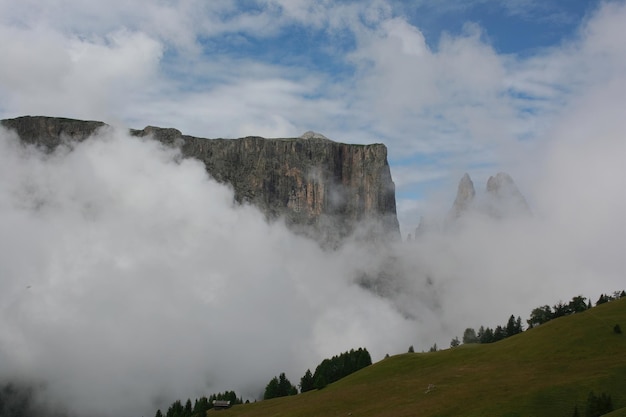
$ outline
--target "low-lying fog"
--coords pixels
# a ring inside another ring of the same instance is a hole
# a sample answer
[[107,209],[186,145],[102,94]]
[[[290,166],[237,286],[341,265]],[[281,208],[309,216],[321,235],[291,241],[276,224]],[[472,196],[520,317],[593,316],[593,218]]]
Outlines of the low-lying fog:
[[[426,350],[435,343],[444,348],[467,327],[503,325],[511,314],[527,319],[532,308],[582,295],[595,301],[600,293],[623,289],[625,270],[625,194],[623,123],[617,110],[612,114],[591,115],[601,120],[592,131],[565,125],[554,128],[554,139],[533,163],[534,188],[523,190],[532,203],[533,217],[497,220],[478,214],[467,214],[454,232],[436,232],[385,249],[348,243],[337,252],[323,252],[315,243],[294,235],[280,222],[268,225],[257,208],[233,204],[233,191],[208,177],[201,162],[179,159],[176,151],[112,128],[70,149],[61,147],[51,155],[18,145],[12,132],[0,132],[0,375],[3,381],[15,381],[37,386],[38,400],[74,415],[117,416],[147,416],[177,400],[233,389],[245,399],[257,399],[270,379],[282,371],[296,385],[307,368],[314,368],[320,360],[353,348],[366,347],[376,361],[388,354],[404,353],[413,344],[416,350]],[[390,279],[376,284],[380,293],[365,289],[356,282],[362,272],[383,270]]]

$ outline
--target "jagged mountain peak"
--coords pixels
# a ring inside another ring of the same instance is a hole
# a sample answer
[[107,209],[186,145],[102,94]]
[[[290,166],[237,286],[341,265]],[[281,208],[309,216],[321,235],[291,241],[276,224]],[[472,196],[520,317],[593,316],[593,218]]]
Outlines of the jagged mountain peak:
[[494,176],[492,176],[488,179],[486,187],[487,198],[485,204],[490,215],[500,218],[521,215],[530,215],[531,211],[524,197],[511,177],[508,173],[500,172]]
[[454,218],[457,218],[472,205],[474,198],[476,194],[473,182],[470,177],[466,172],[459,182],[456,198],[453,204],[451,216]]
[[469,212],[484,214],[496,218],[506,218],[531,215],[531,211],[524,197],[519,190],[511,176],[504,172],[499,172],[494,176],[490,176],[487,182],[485,192],[477,195],[472,181],[468,173],[464,174],[459,183],[456,198],[448,215],[446,221],[446,226],[450,226],[458,219],[462,217]]

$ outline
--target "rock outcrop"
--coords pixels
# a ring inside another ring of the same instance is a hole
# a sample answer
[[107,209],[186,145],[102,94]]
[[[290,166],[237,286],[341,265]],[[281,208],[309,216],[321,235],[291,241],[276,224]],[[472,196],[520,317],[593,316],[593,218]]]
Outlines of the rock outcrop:
[[501,172],[493,176],[488,179],[485,193],[477,196],[470,176],[466,173],[460,180],[456,198],[446,220],[446,226],[451,226],[454,222],[465,214],[471,211],[496,218],[508,218],[531,215],[531,211],[525,199],[511,177],[505,173]]
[[474,185],[468,173],[466,173],[461,179],[459,183],[457,193],[450,215],[451,219],[455,219],[459,217],[472,206],[476,192],[475,191]]
[[[208,173],[219,182],[231,184],[237,202],[254,204],[264,212],[268,220],[284,218],[288,226],[298,233],[311,237],[325,246],[336,247],[349,236],[370,240],[399,239],[399,227],[396,214],[395,189],[387,160],[387,150],[383,144],[359,145],[334,142],[317,133],[307,132],[299,138],[271,139],[248,137],[236,139],[207,139],[183,135],[179,130],[148,127],[141,130],[130,130],[131,135],[152,138],[165,144],[178,147],[184,157],[193,157],[203,162]],[[0,121],[3,126],[16,132],[22,142],[40,145],[51,150],[64,141],[82,141],[107,124],[100,122],[44,117],[26,117]]]
[[524,197],[521,193],[511,177],[507,173],[499,172],[496,176],[492,176],[488,179],[486,187],[487,196],[486,209],[490,215],[500,218],[523,215],[530,215],[531,211]]

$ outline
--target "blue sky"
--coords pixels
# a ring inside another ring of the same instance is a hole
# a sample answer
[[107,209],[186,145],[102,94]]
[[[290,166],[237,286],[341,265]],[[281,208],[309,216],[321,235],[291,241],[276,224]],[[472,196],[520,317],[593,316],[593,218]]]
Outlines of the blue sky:
[[0,0],[0,35],[12,41],[1,44],[0,53],[5,63],[0,72],[0,118],[37,114],[92,119],[137,128],[150,124],[177,128],[185,133],[205,137],[238,137],[251,134],[269,137],[297,136],[308,130],[318,131],[335,140],[353,143],[385,142],[397,190],[399,216],[405,236],[415,227],[421,215],[444,212],[453,200],[457,181],[467,171],[479,186],[499,170],[509,171],[532,201],[535,180],[526,162],[550,142],[549,131],[566,119],[569,109],[586,95],[612,82],[622,84],[624,71],[623,22],[626,15],[624,1],[519,0],[367,1],[255,0],[121,1],[102,2],[70,0],[19,2]]

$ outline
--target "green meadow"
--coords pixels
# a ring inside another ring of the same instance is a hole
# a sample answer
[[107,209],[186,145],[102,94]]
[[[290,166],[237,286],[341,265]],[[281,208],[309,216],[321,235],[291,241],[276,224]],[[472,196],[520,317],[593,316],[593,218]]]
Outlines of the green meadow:
[[[442,417],[446,416],[571,417],[577,405],[581,417],[585,415],[586,402],[590,392],[610,394],[615,411],[610,416],[626,416],[626,299],[622,298],[573,315],[562,317],[493,344],[471,344],[429,353],[408,353],[389,357],[320,390],[297,395],[235,406],[228,410],[219,411],[224,417],[317,416],[401,416]],[[623,329],[623,333],[615,332],[616,325]]]

